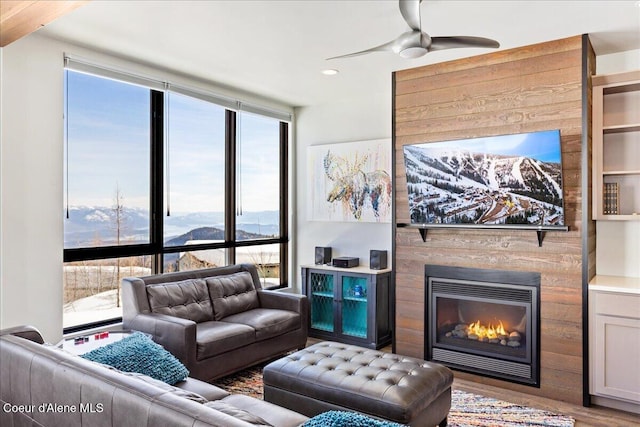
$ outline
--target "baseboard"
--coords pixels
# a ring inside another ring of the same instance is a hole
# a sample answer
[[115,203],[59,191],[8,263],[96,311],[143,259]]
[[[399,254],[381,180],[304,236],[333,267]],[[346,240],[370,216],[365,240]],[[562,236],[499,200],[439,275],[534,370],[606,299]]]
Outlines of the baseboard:
[[591,403],[594,405],[615,409],[637,414],[640,414],[640,406],[638,403],[634,403],[625,401],[598,396],[591,395]]

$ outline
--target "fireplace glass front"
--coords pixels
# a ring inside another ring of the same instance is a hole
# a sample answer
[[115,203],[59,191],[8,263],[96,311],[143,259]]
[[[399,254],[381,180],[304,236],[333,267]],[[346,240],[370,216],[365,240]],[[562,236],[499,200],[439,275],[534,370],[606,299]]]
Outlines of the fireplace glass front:
[[426,353],[428,359],[446,364],[451,367],[483,375],[534,385],[538,384],[537,345],[537,294],[538,290],[536,286],[508,283],[485,282],[474,280],[440,277],[427,277],[427,310]]

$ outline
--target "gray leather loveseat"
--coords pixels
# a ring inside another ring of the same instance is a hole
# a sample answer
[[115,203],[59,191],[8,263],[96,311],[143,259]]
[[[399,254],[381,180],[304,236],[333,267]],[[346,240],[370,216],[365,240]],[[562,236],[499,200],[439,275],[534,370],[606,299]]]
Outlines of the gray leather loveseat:
[[229,393],[210,384],[191,378],[172,386],[150,378],[121,372],[68,353],[61,349],[45,344],[39,332],[34,327],[16,327],[0,331],[0,426],[6,426],[83,427],[254,427],[258,426],[295,427],[305,422],[308,418],[293,411],[247,396]]
[[124,328],[148,333],[158,343],[180,360],[190,370],[190,376],[207,382],[293,350],[305,348],[308,332],[308,302],[306,296],[262,289],[256,267],[250,264],[240,264],[224,267],[123,279],[122,290]]

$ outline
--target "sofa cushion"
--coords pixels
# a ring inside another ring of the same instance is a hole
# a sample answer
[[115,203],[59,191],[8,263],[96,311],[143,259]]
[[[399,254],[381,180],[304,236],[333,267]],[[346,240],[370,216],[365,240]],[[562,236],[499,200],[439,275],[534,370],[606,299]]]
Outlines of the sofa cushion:
[[253,425],[267,427],[274,427],[268,423],[263,419],[256,415],[250,413],[244,410],[237,408],[232,405],[222,401],[214,401],[205,403],[205,406],[216,410],[244,421]]
[[213,320],[213,312],[206,283],[201,279],[190,279],[182,281],[156,284],[146,286],[150,309],[154,313],[164,314],[194,321],[196,323]]
[[220,320],[230,315],[260,307],[257,293],[252,276],[247,270],[233,274],[206,278],[206,282],[213,307],[213,311],[215,320]]
[[213,321],[196,324],[196,356],[197,360],[201,360],[239,348],[249,345],[255,341],[255,330],[249,326],[241,324]]
[[93,350],[81,356],[82,358],[114,367],[122,371],[141,373],[170,384],[174,384],[188,377],[189,372],[183,364],[161,346],[152,341],[148,336],[140,332],[134,332],[133,334],[123,339]]
[[300,315],[295,312],[285,310],[273,309],[257,308],[247,311],[226,317],[221,321],[238,324],[243,324],[249,326],[255,330],[255,336],[257,341],[274,337],[294,330],[300,327],[301,323]]

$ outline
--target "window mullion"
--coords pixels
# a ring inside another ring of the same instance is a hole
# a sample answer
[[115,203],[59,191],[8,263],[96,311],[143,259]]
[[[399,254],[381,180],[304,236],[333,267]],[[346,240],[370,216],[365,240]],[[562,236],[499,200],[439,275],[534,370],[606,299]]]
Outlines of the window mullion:
[[165,93],[153,90],[151,92],[151,110],[150,114],[151,128],[151,136],[150,140],[151,148],[151,166],[150,170],[151,192],[151,204],[150,208],[151,216],[151,243],[155,253],[154,273],[159,273],[163,271],[163,263],[158,261],[158,254],[162,254],[163,245],[164,221],[163,211],[164,183],[164,101]]
[[237,187],[236,183],[237,171],[237,112],[230,110],[226,110],[225,123],[225,162],[226,166],[225,177],[225,243],[231,243],[231,247],[227,250],[227,262],[230,264],[235,264],[235,247],[233,244],[236,239],[236,191]]
[[287,242],[280,244],[280,285],[284,287],[288,286],[288,243],[289,238],[288,225],[288,202],[289,198],[288,191],[289,186],[288,175],[288,123],[284,122],[280,122],[279,132],[280,134],[280,165],[279,169],[280,175],[280,238]]

